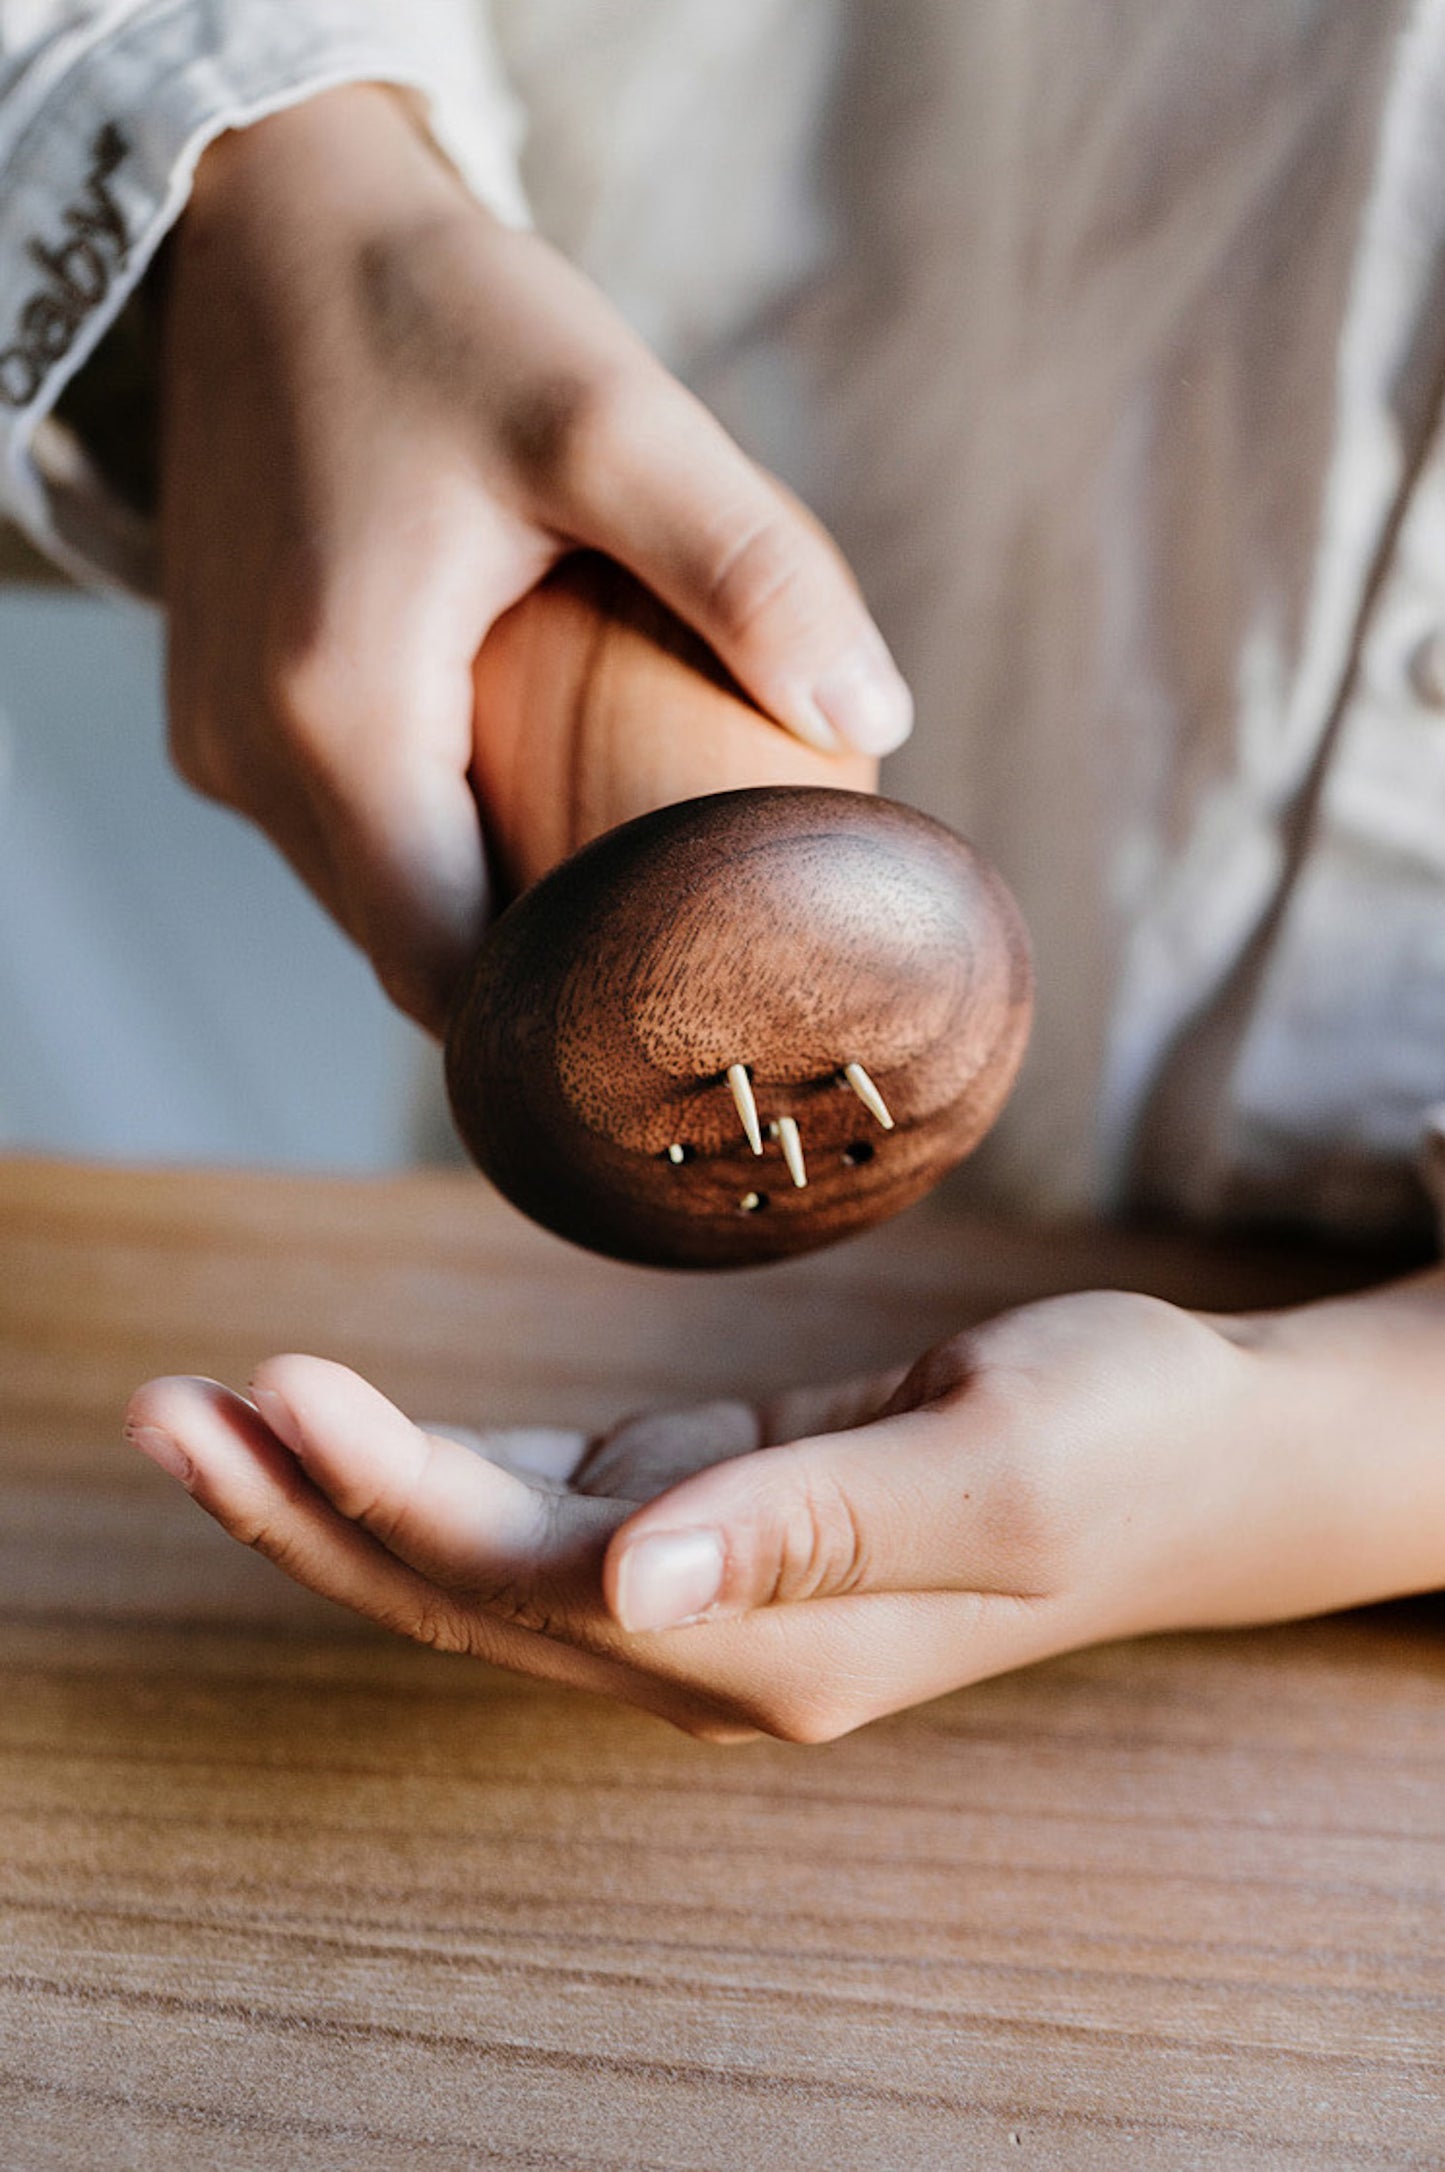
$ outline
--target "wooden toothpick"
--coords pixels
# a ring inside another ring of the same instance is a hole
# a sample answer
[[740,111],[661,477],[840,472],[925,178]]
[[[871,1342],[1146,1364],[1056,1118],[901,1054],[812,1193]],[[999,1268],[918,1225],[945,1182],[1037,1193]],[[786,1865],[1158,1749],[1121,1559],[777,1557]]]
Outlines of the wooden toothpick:
[[799,1189],[806,1188],[808,1180],[800,1132],[796,1121],[790,1117],[779,1118],[770,1128],[779,1141],[792,1182]]
[[848,1062],[843,1067],[842,1076],[884,1130],[894,1129],[894,1120],[878,1088],[862,1065],[856,1062]]
[[754,1155],[761,1156],[763,1152],[763,1143],[759,1117],[750,1077],[746,1065],[735,1063],[728,1067],[726,1074],[728,1084],[748,1141]]

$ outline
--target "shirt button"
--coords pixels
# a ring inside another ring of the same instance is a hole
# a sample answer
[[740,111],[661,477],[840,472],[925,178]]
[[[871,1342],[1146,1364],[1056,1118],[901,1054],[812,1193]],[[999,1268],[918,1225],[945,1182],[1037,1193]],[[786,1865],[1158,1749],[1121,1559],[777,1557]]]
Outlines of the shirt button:
[[1411,660],[1410,675],[1415,692],[1423,703],[1434,710],[1445,711],[1445,629],[1438,629],[1423,640],[1416,649]]

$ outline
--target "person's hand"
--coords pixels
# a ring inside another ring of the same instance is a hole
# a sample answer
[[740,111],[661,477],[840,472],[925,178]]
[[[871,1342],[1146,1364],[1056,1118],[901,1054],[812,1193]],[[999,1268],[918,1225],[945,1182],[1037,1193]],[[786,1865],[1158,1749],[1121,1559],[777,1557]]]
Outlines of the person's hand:
[[506,230],[473,201],[424,138],[400,95],[366,85],[332,92],[220,140],[203,157],[170,263],[162,408],[162,581],[169,622],[171,751],[191,784],[258,821],[370,958],[395,1001],[434,1031],[484,922],[486,881],[478,814],[468,780],[475,734],[471,665],[489,627],[570,547],[590,546],[624,563],[701,634],[763,709],[811,742],[883,753],[907,735],[910,699],[836,549],[645,349],[601,296],[536,236]]
[[138,1391],[127,1418],[129,1437],[183,1480],[207,1512],[302,1583],[420,1641],[619,1696],[713,1737],[759,1730],[796,1740],[826,1740],[884,1713],[1064,1649],[1145,1632],[1282,1619],[1428,1586],[1445,1563],[1437,1290],[1426,1300],[1407,1294],[1241,1321],[1196,1316],[1147,1297],[1099,1292],[1036,1303],[941,1344],[904,1376],[632,1420],[601,1440],[541,1431],[459,1437],[420,1430],[355,1374],[318,1358],[283,1356],[260,1367],[249,1401],[213,1383],[161,1379]]

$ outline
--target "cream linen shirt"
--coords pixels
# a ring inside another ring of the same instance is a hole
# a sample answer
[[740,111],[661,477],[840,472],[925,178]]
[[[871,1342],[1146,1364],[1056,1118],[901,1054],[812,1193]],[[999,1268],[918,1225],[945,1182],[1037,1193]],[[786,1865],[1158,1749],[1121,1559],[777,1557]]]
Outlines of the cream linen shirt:
[[536,217],[752,447],[814,500],[845,543],[919,697],[919,731],[892,768],[892,787],[966,830],[1003,866],[1033,927],[1040,980],[1036,1039],[1013,1105],[968,1176],[975,1190],[1042,1212],[1146,1202],[1204,1217],[1262,1216],[1377,1231],[1423,1220],[1420,1149],[1445,1071],[1445,0],[889,0],[296,0],[150,0],[150,5],[0,0],[0,474],[9,514],[71,571],[144,585],[149,542],[99,488],[49,415],[182,206],[192,165],[209,137],[334,82],[371,76],[411,86],[467,183],[505,218]]

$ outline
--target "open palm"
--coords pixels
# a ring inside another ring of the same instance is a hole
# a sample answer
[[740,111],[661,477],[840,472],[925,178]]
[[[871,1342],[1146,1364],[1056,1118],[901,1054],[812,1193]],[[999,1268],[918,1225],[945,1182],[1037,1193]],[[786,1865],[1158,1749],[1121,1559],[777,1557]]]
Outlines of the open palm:
[[[910,1370],[753,1404],[723,1403],[636,1418],[600,1438],[542,1428],[471,1434],[419,1428],[355,1373],[314,1356],[274,1357],[257,1371],[250,1401],[213,1383],[171,1378],[140,1389],[128,1416],[130,1438],[177,1473],[210,1514],[301,1582],[384,1625],[437,1647],[621,1697],[710,1737],[762,1731],[800,1740],[827,1739],[882,1713],[1067,1647],[1140,1631],[1302,1612],[1373,1594],[1333,1589],[1333,1558],[1301,1509],[1287,1449],[1300,1430],[1293,1378],[1264,1333],[1125,1293],[1091,1293],[1034,1304],[939,1344]],[[1296,1571],[1289,1570],[1278,1535],[1287,1516]]]

